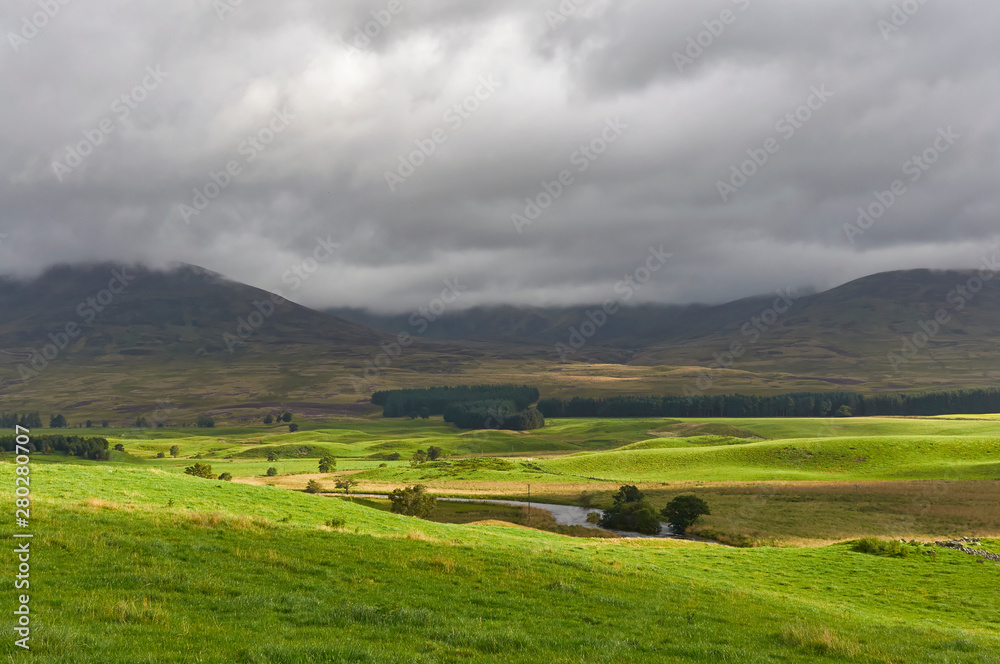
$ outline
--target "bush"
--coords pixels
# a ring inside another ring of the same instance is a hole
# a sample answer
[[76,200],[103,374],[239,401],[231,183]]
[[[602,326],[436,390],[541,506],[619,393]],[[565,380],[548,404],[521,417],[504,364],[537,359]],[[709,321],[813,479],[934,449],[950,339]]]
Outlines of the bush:
[[232,474],[228,472],[224,472],[219,475],[218,479],[224,481],[229,481],[231,482],[233,478]]
[[853,543],[852,550],[857,552],[881,556],[898,557],[903,558],[908,556],[910,552],[910,548],[901,542],[893,540],[887,541],[872,537],[865,537]]
[[326,526],[332,528],[340,528],[344,526],[346,522],[343,518],[333,517],[335,518],[328,519],[325,523]]
[[278,471],[276,467],[269,467],[266,472],[266,476],[276,476],[278,475]]
[[299,431],[299,424],[295,423],[292,423],[288,425],[289,432],[293,433]]
[[125,449],[123,443],[119,443],[114,446],[114,450],[120,452],[125,452]]
[[184,473],[194,476],[209,479],[216,479],[216,475],[212,473],[212,469],[211,465],[198,462],[192,466],[186,467]]
[[165,453],[161,451],[157,453],[156,458],[160,459],[161,458],[165,458]]
[[305,489],[306,493],[314,494],[319,493],[323,490],[319,483],[315,480],[309,480]]
[[202,415],[197,418],[197,426],[200,428],[211,428],[215,426],[215,422],[214,419],[206,415]]
[[273,423],[274,419],[272,415],[271,414],[267,414],[263,419],[263,423],[268,425]]
[[623,485],[613,497],[613,506],[605,511],[599,522],[600,527],[618,530],[631,531],[654,535],[660,533],[661,527],[658,517],[653,507],[644,498],[644,494],[634,485]]
[[321,473],[329,473],[336,469],[336,459],[329,455],[325,455],[319,460],[318,471]]
[[169,451],[172,457],[177,458],[179,454],[180,450],[179,446],[177,445],[172,445]]
[[710,509],[705,501],[693,495],[680,495],[671,500],[661,512],[662,516],[668,520],[676,533],[683,534],[701,515],[710,515]]
[[426,488],[422,485],[416,485],[405,489],[396,489],[389,496],[392,503],[391,510],[394,513],[424,518],[430,514],[436,505],[436,498],[426,493]]

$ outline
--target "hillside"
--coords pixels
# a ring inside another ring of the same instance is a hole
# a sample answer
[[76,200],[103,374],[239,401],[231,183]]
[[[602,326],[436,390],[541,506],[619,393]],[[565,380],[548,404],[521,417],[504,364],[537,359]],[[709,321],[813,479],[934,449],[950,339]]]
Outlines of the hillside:
[[[355,662],[578,662],[861,661],[997,662],[998,639],[994,570],[957,551],[923,549],[904,559],[857,553],[847,544],[814,549],[738,549],[666,540],[581,540],[522,528],[439,524],[393,515],[334,498],[122,467],[40,464],[34,468],[31,575],[32,659],[39,662],[250,662],[292,664]],[[5,488],[13,486],[13,466],[0,463]],[[4,500],[13,500],[12,489],[2,490]]]
[[[874,275],[825,292],[802,296],[761,331],[754,327],[776,298],[751,298],[716,306],[623,308],[580,349],[562,358],[555,346],[587,320],[586,309],[478,309],[448,314],[419,335],[405,317],[381,317],[363,312],[340,311],[344,318],[309,309],[192,265],[163,272],[126,266],[123,285],[113,276],[124,268],[116,265],[56,266],[29,283],[7,280],[0,284],[0,393],[5,409],[63,412],[75,423],[87,418],[110,418],[118,427],[146,415],[185,424],[204,412],[230,422],[289,407],[308,417],[375,413],[368,400],[373,390],[501,382],[536,385],[545,397],[741,392],[759,394],[831,390],[918,390],[996,384],[1000,371],[995,331],[1000,328],[1000,290],[991,283],[959,310],[948,294],[970,274],[921,270]],[[911,336],[942,307],[953,317],[915,357],[894,368],[888,355],[901,353],[903,335]],[[413,343],[404,348],[393,344],[401,330],[413,334]],[[742,357],[724,355],[735,341],[744,344]]]
[[[732,364],[721,368],[756,374],[775,372],[806,378],[797,388],[822,390],[822,384],[865,390],[867,384],[908,389],[925,377],[929,386],[953,384],[954,374],[964,374],[979,384],[992,384],[1000,377],[1000,356],[996,331],[1000,328],[1000,284],[988,280],[980,292],[963,296],[957,291],[976,276],[972,271],[907,270],[871,275],[821,293],[806,294],[793,300],[787,311],[773,315],[767,313],[776,301],[776,295],[748,298],[717,306],[628,306],[610,318],[581,351],[567,356],[570,361],[591,361],[588,350],[621,350],[633,366],[687,366],[720,367],[720,360]],[[568,343],[571,327],[579,328],[594,307],[562,309],[500,307],[446,313],[428,333],[440,338],[497,341],[553,346],[557,342]],[[939,309],[951,316],[915,358],[903,357],[903,339],[921,333],[920,321],[932,321]],[[377,316],[368,312],[340,309],[331,312],[381,330],[398,326],[405,317]],[[736,342],[743,344],[743,356],[730,359],[723,354]],[[747,375],[745,382],[755,391],[753,376]],[[891,353],[906,361],[893,364]]]

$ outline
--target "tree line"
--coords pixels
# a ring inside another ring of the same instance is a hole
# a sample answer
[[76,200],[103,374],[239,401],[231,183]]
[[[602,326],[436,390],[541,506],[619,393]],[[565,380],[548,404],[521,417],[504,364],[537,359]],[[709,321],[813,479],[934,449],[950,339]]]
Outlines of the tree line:
[[[44,436],[33,436],[27,446],[32,453],[50,454],[58,452],[82,458],[96,460],[108,460],[110,456],[108,439],[100,437],[83,438],[79,436],[48,435]],[[16,436],[9,436],[0,436],[0,446],[4,451],[15,452]]]
[[899,393],[868,395],[853,392],[795,393],[771,396],[734,394],[707,396],[620,396],[601,398],[576,397],[566,400],[551,398],[539,401],[537,407],[544,416],[562,418],[589,417],[716,417],[720,418],[765,417],[891,416],[926,416],[956,414],[1000,413],[1000,389],[992,387],[916,393]]
[[480,401],[452,403],[445,408],[443,414],[445,422],[452,423],[462,429],[492,429],[529,430],[543,428],[545,424],[544,415],[535,408],[518,409],[517,404],[509,400],[488,400]]
[[446,408],[450,405],[463,402],[508,401],[513,402],[515,409],[520,412],[537,401],[540,395],[537,388],[525,386],[507,385],[476,385],[474,386],[440,387],[378,391],[373,394],[371,400],[373,404],[383,406],[383,417],[398,417],[415,416],[425,409],[428,415],[443,415]]
[[42,428],[42,420],[38,412],[20,414],[16,413],[4,413],[0,414],[0,428],[9,429],[14,429],[17,425],[29,429],[38,428]]

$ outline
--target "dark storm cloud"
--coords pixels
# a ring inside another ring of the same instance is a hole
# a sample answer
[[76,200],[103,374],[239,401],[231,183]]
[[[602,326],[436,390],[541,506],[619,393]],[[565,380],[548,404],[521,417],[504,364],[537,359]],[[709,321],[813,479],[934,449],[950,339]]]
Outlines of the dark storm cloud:
[[[3,272],[30,275],[55,262],[109,259],[196,263],[258,286],[290,292],[290,271],[301,270],[318,246],[340,245],[291,296],[310,305],[368,306],[383,310],[412,310],[437,296],[445,279],[457,277],[467,287],[458,306],[503,302],[553,304],[601,301],[659,247],[673,255],[637,294],[637,299],[671,302],[720,301],[791,286],[827,287],[868,273],[900,268],[973,266],[996,247],[1000,195],[996,188],[999,57],[992,32],[1000,13],[993,3],[719,0],[712,2],[569,0],[565,2],[235,2],[207,0],[89,4],[34,1],[5,4],[0,72],[11,94],[0,110],[0,239]],[[895,4],[917,11],[893,15]],[[873,214],[859,222],[859,206]]]

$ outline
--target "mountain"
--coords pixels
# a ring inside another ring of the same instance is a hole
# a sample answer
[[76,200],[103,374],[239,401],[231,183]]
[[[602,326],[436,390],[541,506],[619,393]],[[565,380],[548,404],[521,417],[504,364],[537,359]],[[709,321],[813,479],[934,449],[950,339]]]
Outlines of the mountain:
[[49,336],[67,339],[73,352],[93,356],[115,353],[138,356],[167,352],[173,354],[205,354],[246,351],[259,345],[244,343],[251,337],[265,345],[322,344],[334,349],[381,343],[388,335],[289,302],[262,290],[225,279],[222,275],[194,266],[182,265],[168,271],[154,271],[141,266],[104,264],[53,267],[31,282],[0,281],[0,306],[6,313],[0,324],[0,344],[5,350],[30,352],[51,344],[63,345]]
[[[493,307],[446,313],[431,325],[426,335],[448,340],[472,340],[552,346],[558,343],[571,348],[588,332],[596,328],[579,351],[565,355],[570,360],[587,358],[586,351],[597,348],[627,350],[628,365],[690,365],[830,376],[834,384],[863,384],[877,377],[887,379],[897,375],[905,384],[907,371],[928,369],[977,374],[982,378],[995,378],[1000,367],[996,331],[1000,329],[1000,278],[983,282],[974,271],[908,270],[871,275],[824,292],[799,295],[786,293],[747,298],[721,305],[658,306],[654,305],[623,307],[601,326],[584,327],[590,320],[602,321],[598,306],[567,308]],[[329,312],[386,331],[406,326],[407,316],[378,316],[362,310],[336,309]],[[943,324],[933,321],[939,311],[948,320]],[[735,344],[741,344],[736,356],[727,354]],[[925,345],[923,324],[931,334]]]
[[[410,324],[409,316],[379,316],[358,310],[315,311],[193,265],[160,272],[137,266],[103,264],[53,267],[33,281],[0,280],[0,409],[66,414],[72,422],[101,417],[123,427],[140,417],[183,424],[206,412],[223,421],[248,421],[286,407],[306,418],[374,414],[369,395],[379,389],[486,383],[517,383],[537,386],[545,397],[742,392],[760,394],[848,389],[865,392],[995,385],[1000,375],[997,331],[1000,327],[1000,281],[978,284],[972,272],[916,270],[873,275],[821,293],[753,297],[721,305],[623,307],[613,314],[597,314],[599,307],[545,308],[494,307],[447,313],[427,326]],[[413,335],[412,342],[399,343],[400,331]],[[949,319],[944,324],[932,322],[938,312]]]

